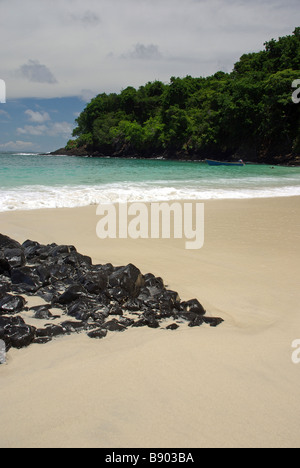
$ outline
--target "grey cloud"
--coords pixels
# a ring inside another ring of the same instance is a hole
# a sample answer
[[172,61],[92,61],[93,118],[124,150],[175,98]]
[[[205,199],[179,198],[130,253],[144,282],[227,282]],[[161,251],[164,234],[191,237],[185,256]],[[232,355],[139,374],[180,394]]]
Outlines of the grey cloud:
[[97,92],[90,89],[83,89],[79,92],[79,96],[82,101],[87,102],[88,102],[97,95]]
[[24,151],[24,149],[31,150],[33,151],[34,150],[38,147],[37,146],[35,143],[26,141],[22,141],[18,140],[19,141],[10,141],[6,143],[0,144],[0,149],[2,149],[6,151],[16,151],[20,150]]
[[101,23],[101,19],[98,14],[92,11],[88,10],[81,14],[73,14],[73,12],[70,16],[70,19],[76,22],[80,23],[84,26],[88,27],[89,26],[96,26],[100,24]]
[[66,136],[71,136],[74,126],[74,125],[67,122],[52,122],[47,125],[26,125],[21,128],[17,128],[17,133],[21,135],[41,136],[42,135],[55,136],[62,135]]
[[156,79],[168,81],[171,76],[206,76],[214,73],[220,68],[230,71],[241,55],[248,52],[261,50],[265,41],[292,33],[300,20],[299,0],[179,0],[63,0],[52,2],[37,0],[10,0],[0,16],[1,35],[6,38],[5,46],[0,49],[1,75],[9,85],[10,97],[48,97],[81,96],[86,101],[100,92],[117,92],[129,85],[138,86]]
[[159,46],[152,44],[146,45],[139,43],[137,43],[134,47],[134,49],[129,52],[122,54],[122,58],[129,58],[137,60],[154,60],[161,59],[162,55],[159,50]]
[[40,83],[54,84],[58,82],[47,66],[43,65],[37,60],[29,60],[27,63],[22,65],[17,72],[18,77],[19,76],[27,79],[31,82]]
[[25,111],[26,116],[27,115],[31,122],[38,123],[43,123],[43,122],[51,120],[51,119],[48,113],[46,112],[36,112],[32,110],[29,109]]
[[0,116],[3,116],[8,119],[11,119],[11,117],[9,113],[3,110],[0,110]]
[[26,134],[34,136],[38,136],[42,135],[46,132],[47,128],[45,125],[35,125],[37,126],[30,125],[26,125],[22,128],[17,128],[17,133],[21,135],[26,135]]

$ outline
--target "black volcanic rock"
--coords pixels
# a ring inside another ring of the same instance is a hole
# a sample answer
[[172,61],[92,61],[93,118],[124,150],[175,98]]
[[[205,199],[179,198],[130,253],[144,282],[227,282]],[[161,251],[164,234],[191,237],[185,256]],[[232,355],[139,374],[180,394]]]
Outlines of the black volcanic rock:
[[14,296],[10,294],[5,294],[0,300],[0,315],[15,314],[19,313],[24,307],[26,303],[25,299],[23,297],[19,296]]
[[81,321],[66,321],[61,323],[61,327],[65,330],[66,333],[72,333],[77,332],[84,329],[85,327],[85,322]]
[[29,346],[33,341],[35,337],[35,328],[26,324],[21,326],[8,326],[6,329],[6,339],[8,339],[10,345],[15,348],[20,349]]
[[39,277],[36,273],[35,269],[32,267],[25,266],[21,268],[13,268],[11,271],[11,278],[13,285],[18,285],[18,291],[23,292],[36,292],[42,285]]
[[52,318],[53,318],[53,316],[49,310],[49,308],[44,306],[40,306],[32,309],[29,309],[34,311],[34,317],[35,319],[46,320]]
[[204,323],[208,324],[212,327],[216,327],[220,325],[220,324],[224,322],[225,321],[221,318],[217,317],[203,317],[203,319]]
[[11,290],[11,279],[8,277],[4,275],[0,275],[0,298],[3,297],[4,294],[10,292]]
[[2,251],[5,249],[19,249],[21,248],[21,244],[18,242],[14,240],[9,237],[2,234],[0,234],[0,250]]
[[143,276],[138,268],[131,264],[130,264],[125,267],[118,268],[115,272],[110,275],[109,280],[109,284],[110,288],[119,287],[123,289],[128,293],[130,297],[134,298],[138,296],[142,287],[146,284]]
[[54,337],[58,336],[63,335],[67,332],[66,331],[62,326],[58,325],[49,325],[45,327],[46,328],[36,330],[36,336],[39,337]]
[[11,268],[24,266],[26,261],[24,251],[22,248],[16,248],[12,249],[6,249],[3,251],[3,255],[9,266]]
[[87,291],[88,292],[92,294],[99,294],[104,290],[106,289],[108,282],[108,277],[104,274],[101,272],[93,272],[82,275],[79,279],[80,283],[82,284]]
[[198,327],[203,325],[204,323],[204,321],[203,317],[199,316],[195,317],[189,324],[189,327]]
[[167,330],[177,330],[179,327],[179,325],[175,323],[173,323],[166,327]]
[[85,296],[86,296],[87,292],[85,288],[81,285],[80,284],[77,284],[70,286],[59,298],[57,302],[62,305],[66,305],[71,303],[76,300]]
[[0,338],[5,342],[7,350],[12,347],[19,349],[29,346],[35,338],[35,334],[36,330],[34,327],[27,325],[21,317],[0,317]]
[[102,339],[106,337],[107,335],[107,330],[101,329],[97,329],[92,331],[87,334],[90,338],[97,339]]
[[4,255],[4,254],[3,250],[2,253],[0,250],[0,275],[4,275],[9,276],[10,271],[10,267],[8,262]]
[[[102,339],[110,332],[123,332],[132,327],[162,328],[175,331],[183,321],[188,321],[190,327],[198,327],[205,324],[215,328],[223,322],[222,318],[208,317],[204,308],[196,298],[182,303],[177,292],[166,288],[163,280],[150,273],[143,275],[137,267],[131,264],[123,267],[114,267],[110,264],[102,265],[93,265],[90,257],[80,254],[74,246],[53,244],[44,246],[35,241],[27,240],[22,245],[6,236],[0,235],[0,339],[4,341],[8,351],[10,347],[21,348],[32,344],[45,344],[57,337],[85,331],[90,338]],[[52,324],[37,328],[27,325],[21,315],[26,311],[32,312],[32,317],[41,320],[51,320]],[[22,294],[41,298],[47,303],[29,309],[25,308],[26,301]],[[62,312],[58,315],[52,314],[51,308],[60,308]],[[166,319],[174,321],[166,327]]]
[[103,328],[109,331],[115,332],[116,331],[121,332],[125,331],[127,327],[115,319],[112,320],[103,324]]
[[206,314],[206,311],[197,299],[194,299],[189,301],[181,303],[181,305],[187,313],[188,312],[192,312],[198,315],[200,315],[202,316]]

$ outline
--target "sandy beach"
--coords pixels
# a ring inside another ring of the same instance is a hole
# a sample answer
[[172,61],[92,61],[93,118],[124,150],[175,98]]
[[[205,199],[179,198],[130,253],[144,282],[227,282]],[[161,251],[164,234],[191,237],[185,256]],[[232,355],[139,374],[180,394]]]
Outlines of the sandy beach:
[[182,300],[198,298],[210,315],[221,317],[226,321],[216,329],[207,326],[191,329],[187,327],[174,332],[163,330],[133,329],[123,334],[110,333],[106,339],[99,341],[88,338],[85,333],[56,339],[45,345],[34,345],[22,350],[10,350],[7,365],[0,366],[0,447],[105,447],[109,448],[144,447],[172,448],[211,447],[300,447],[299,396],[300,366],[292,363],[292,342],[300,337],[299,293],[300,223],[300,197],[287,198],[205,201],[205,245],[200,251],[185,250],[183,240],[100,240],[96,235],[96,207],[0,213],[1,232],[23,243],[28,238],[43,243],[74,244],[79,252],[92,257],[94,263],[135,264],[144,274],[149,272],[162,277],[171,289],[179,292]]

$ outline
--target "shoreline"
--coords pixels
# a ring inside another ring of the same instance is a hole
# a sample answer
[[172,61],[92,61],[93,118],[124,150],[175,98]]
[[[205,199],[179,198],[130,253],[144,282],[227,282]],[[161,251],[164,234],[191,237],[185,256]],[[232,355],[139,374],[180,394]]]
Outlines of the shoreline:
[[55,340],[45,345],[32,345],[28,349],[9,351],[9,365],[0,368],[0,397],[7,404],[0,409],[0,447],[175,447],[299,447],[300,425],[297,415],[299,367],[292,363],[292,342],[299,337],[300,323],[299,313],[300,197],[284,198],[205,201],[205,244],[200,251],[186,251],[181,239],[109,239],[102,241],[96,237],[96,206],[0,213],[1,232],[21,242],[29,238],[38,242],[74,245],[80,253],[92,257],[94,263],[111,263],[116,266],[134,264],[145,274],[150,272],[163,278],[170,289],[178,291],[182,301],[196,296],[210,315],[222,317],[225,321],[218,329],[199,328],[168,332],[164,330],[132,329],[123,334],[111,334],[104,341],[96,342],[81,334]]
[[289,195],[273,196],[262,196],[238,198],[231,197],[225,198],[202,198],[197,199],[193,198],[170,199],[166,200],[165,199],[149,200],[141,200],[129,201],[131,200],[112,201],[106,200],[102,202],[95,202],[80,206],[71,206],[43,207],[23,209],[13,209],[2,211],[0,211],[0,217],[3,215],[18,214],[36,212],[53,212],[61,210],[75,210],[94,209],[100,205],[106,206],[107,205],[120,205],[143,204],[147,206],[154,204],[161,204],[166,203],[170,204],[177,203],[193,203],[191,204],[200,203],[212,203],[235,202],[239,203],[255,201],[257,202],[261,201],[282,200],[293,200],[300,199],[300,195],[296,194],[292,195],[288,194]]
[[[206,159],[210,159],[223,161],[228,160],[237,161],[241,159],[241,155],[237,154],[225,159],[224,154],[220,153],[218,157],[215,157],[210,154],[202,155],[184,152],[175,152],[176,157],[170,156],[170,153],[166,153],[154,154],[142,156],[138,153],[128,154],[126,150],[125,153],[114,153],[109,156],[97,151],[88,151],[85,147],[80,148],[69,150],[65,148],[61,148],[55,151],[44,154],[55,156],[87,157],[92,158],[110,158],[151,160],[152,159],[162,159],[168,161],[194,162],[205,163]],[[296,154],[287,154],[283,156],[274,157],[273,159],[259,160],[248,159],[243,155],[246,164],[270,165],[286,167],[300,167],[300,157]],[[287,160],[289,157],[289,161],[285,163],[283,161]]]

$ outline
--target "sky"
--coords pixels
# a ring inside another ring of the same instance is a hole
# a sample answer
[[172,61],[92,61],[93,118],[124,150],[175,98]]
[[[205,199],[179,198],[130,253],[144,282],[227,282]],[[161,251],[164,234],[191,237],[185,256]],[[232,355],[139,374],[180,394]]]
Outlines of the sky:
[[6,83],[6,103],[1,103],[1,81],[0,86],[0,151],[33,152],[52,151],[65,145],[71,137],[76,118],[90,100],[99,93],[119,92],[128,86],[138,87],[150,81],[159,80],[168,83],[171,76],[208,76],[220,70],[230,72],[242,54],[262,50],[266,41],[290,34],[300,25],[299,0],[50,0],[0,0],[0,79]]

